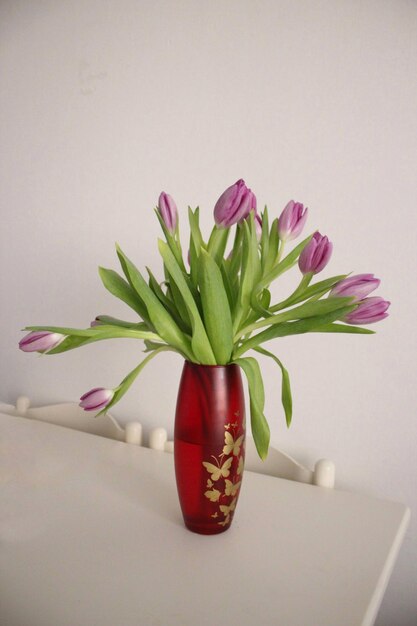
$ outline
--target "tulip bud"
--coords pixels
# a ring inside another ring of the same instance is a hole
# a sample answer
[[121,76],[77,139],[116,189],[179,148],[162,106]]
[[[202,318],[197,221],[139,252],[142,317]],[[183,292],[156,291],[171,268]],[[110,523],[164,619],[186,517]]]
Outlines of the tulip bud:
[[214,218],[217,226],[225,228],[229,227],[244,220],[249,214],[251,210],[256,210],[256,198],[252,191],[247,187],[242,178],[233,185],[226,189],[217,201],[214,210]]
[[284,241],[289,241],[295,239],[302,231],[306,221],[308,213],[308,210],[303,204],[290,200],[282,212],[278,220],[278,230],[280,239]]
[[379,279],[375,278],[373,274],[361,274],[346,278],[337,283],[331,290],[328,297],[338,296],[339,297],[353,297],[358,300],[362,300],[378,287],[380,283]]
[[95,411],[100,410],[106,407],[111,401],[114,395],[114,391],[109,389],[101,388],[94,388],[81,396],[79,406],[88,411]]
[[102,325],[102,322],[97,318],[95,318],[95,319],[91,321],[90,326],[91,328]]
[[26,335],[19,343],[19,348],[25,352],[46,352],[51,350],[61,343],[66,337],[65,335],[58,333],[54,333],[47,331],[34,331]]
[[369,297],[371,298],[366,298],[360,302],[355,310],[347,314],[343,319],[346,323],[359,325],[374,323],[380,321],[388,316],[387,310],[391,303],[380,297]]
[[309,243],[305,247],[301,253],[298,262],[300,270],[304,274],[312,273],[315,274],[319,273],[327,264],[331,256],[333,247],[332,243],[328,240],[327,236],[323,236],[317,231],[313,236]]
[[175,202],[172,197],[164,192],[162,192],[159,197],[158,205],[158,209],[164,223],[170,233],[173,234],[175,231],[177,226],[178,216],[177,207]]
[[257,238],[258,242],[260,242],[262,235],[262,219],[260,215],[258,214],[257,213],[254,217],[254,218],[256,233]]

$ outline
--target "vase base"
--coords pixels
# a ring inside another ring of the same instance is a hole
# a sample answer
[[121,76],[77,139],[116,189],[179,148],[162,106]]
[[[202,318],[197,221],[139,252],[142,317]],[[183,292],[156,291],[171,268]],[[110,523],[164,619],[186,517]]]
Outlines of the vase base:
[[213,535],[222,533],[226,531],[230,528],[230,524],[226,526],[222,526],[210,524],[198,523],[187,520],[183,520],[187,529],[193,532],[198,534],[209,535]]

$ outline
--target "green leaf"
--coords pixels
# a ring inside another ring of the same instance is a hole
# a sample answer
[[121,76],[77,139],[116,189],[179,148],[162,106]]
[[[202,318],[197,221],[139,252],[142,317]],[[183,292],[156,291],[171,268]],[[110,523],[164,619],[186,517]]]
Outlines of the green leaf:
[[200,250],[202,248],[206,249],[206,245],[202,236],[199,224],[199,207],[196,208],[194,212],[189,206],[188,211],[190,230],[191,239],[195,246],[196,250]]
[[48,331],[54,333],[59,333],[64,335],[75,336],[90,338],[124,338],[147,339],[156,340],[161,338],[158,335],[148,330],[144,330],[132,328],[126,328],[102,324],[91,328],[81,329],[68,327],[48,326],[29,326],[25,328],[25,330],[36,331]]
[[144,352],[147,353],[151,352],[163,346],[165,346],[171,350],[171,351],[175,352],[179,352],[174,348],[165,344],[148,340],[144,341],[146,349],[145,348]]
[[[302,251],[314,235],[311,235],[305,239],[288,254],[282,261],[275,265],[268,271],[266,267],[261,281],[257,288],[257,293],[261,293],[262,289],[268,286],[280,275],[292,268],[297,262],[298,258]],[[271,229],[271,236],[273,235],[273,231],[277,229],[277,224],[274,228],[275,220]],[[270,250],[271,248],[271,242],[270,244]]]
[[208,252],[219,266],[221,265],[223,258],[230,230],[230,228],[221,228],[215,225],[210,237],[208,245]]
[[102,324],[113,326],[118,326],[131,329],[140,330],[145,330],[143,331],[150,330],[146,323],[141,322],[139,323],[134,323],[119,319],[111,316],[104,315],[100,315],[95,318]]
[[287,299],[278,304],[271,307],[270,311],[275,312],[313,297],[321,297],[342,279],[346,278],[347,274],[332,277],[318,282],[309,286],[305,286],[305,284],[309,279],[311,275],[305,275],[302,280],[299,286]]
[[141,316],[140,317],[146,321],[149,320],[146,307],[141,299],[128,283],[115,271],[101,267],[99,267],[99,275],[106,289],[113,295],[123,301]]
[[61,353],[75,349],[91,343],[91,339],[87,337],[75,336],[67,336],[59,345],[45,353],[47,355],[53,355]]
[[235,337],[235,341],[240,337],[266,326],[271,326],[281,324],[288,321],[313,317],[330,312],[334,310],[341,309],[345,306],[350,305],[354,308],[357,304],[353,304],[354,298],[349,297],[343,298],[335,298],[316,301],[309,301],[297,307],[292,308],[287,311],[273,315],[257,322],[249,324],[240,330]]
[[309,318],[327,313],[351,305],[355,308],[353,304],[355,298],[349,297],[342,298],[334,298],[310,302],[307,302],[299,306],[266,318],[246,327],[240,331],[239,336],[266,326],[271,326],[292,320]]
[[261,372],[257,361],[254,357],[238,358],[234,362],[238,364],[244,371],[248,381],[250,401],[251,421],[251,428],[256,448],[261,459],[263,460],[267,457],[270,438],[270,432],[268,424],[264,414],[264,409],[265,399],[263,382]]
[[188,334],[191,330],[189,324],[187,324],[187,317],[183,318],[179,313],[175,305],[174,301],[167,296],[163,291],[160,285],[151,271],[150,268],[146,267],[149,277],[149,285],[153,292],[169,313],[171,315],[175,322],[182,331]]
[[241,267],[242,257],[242,246],[244,235],[244,230],[242,225],[238,224],[236,227],[235,237],[234,241],[230,260],[226,261],[229,265],[229,278],[231,283],[233,287],[237,281],[239,271]]
[[239,292],[238,305],[234,313],[233,327],[235,332],[239,329],[240,325],[246,318],[250,310],[251,299],[254,287],[259,281],[262,273],[255,227],[253,212],[251,212],[249,220],[245,220],[243,224],[244,233],[243,248],[242,275],[241,275]]
[[311,332],[319,332],[320,327],[324,327],[345,315],[355,309],[355,306],[347,306],[325,314],[295,321],[278,324],[273,326],[243,342],[234,352],[234,358],[239,357],[248,350],[257,347],[265,342],[275,338],[280,337]]
[[278,256],[279,245],[278,224],[278,217],[272,223],[270,232],[269,237],[268,246],[268,250],[265,256],[263,263],[263,272],[265,276],[271,271],[275,264]]
[[107,413],[109,409],[117,403],[125,394],[131,386],[136,379],[139,374],[146,365],[151,360],[156,356],[163,351],[171,350],[168,346],[162,346],[152,352],[135,368],[125,377],[117,388],[116,387],[115,393],[110,403],[95,416],[98,417],[99,415]]
[[231,313],[229,304],[220,269],[212,257],[203,249],[201,249],[199,264],[199,284],[201,296],[205,328],[216,359],[217,364],[224,365],[229,362],[233,348],[233,330]]
[[[167,228],[159,212],[158,208],[155,208],[155,212],[158,220],[163,231],[167,242],[181,269],[184,273],[186,271],[183,260],[181,246],[179,240],[174,236],[170,232]],[[178,224],[177,226],[177,234],[178,232]]]
[[309,332],[339,333],[360,334],[375,334],[375,331],[360,327],[344,324],[329,323],[331,324],[322,325],[316,328],[313,327]]
[[264,289],[261,294],[257,296],[256,302],[251,301],[251,305],[253,312],[247,319],[245,323],[248,325],[252,325],[254,323],[258,320],[260,316],[270,316],[270,309],[269,309],[271,298],[271,293],[268,289]]
[[175,283],[168,274],[168,278],[167,282],[168,286],[168,293],[178,313],[187,329],[187,334],[191,336],[192,332],[192,327],[189,316],[188,311],[181,293]]
[[90,329],[78,329],[63,327],[27,327],[27,330],[46,330],[50,332],[56,332],[67,336],[60,344],[51,350],[45,354],[52,355],[64,352],[93,343],[97,341],[120,338],[129,338],[145,340],[161,340],[158,335],[149,331],[136,330],[113,326],[100,325]]
[[269,247],[269,241],[270,237],[269,232],[269,223],[268,210],[266,206],[262,215],[262,227],[261,244],[260,242],[261,250],[261,257],[262,271],[264,272],[265,270]]
[[216,365],[216,360],[212,349],[197,306],[186,280],[169,247],[162,240],[158,240],[158,246],[166,268],[170,276],[172,284],[175,283],[180,292],[188,311],[192,328],[192,337],[191,342],[192,350],[198,362],[209,365]]
[[197,207],[194,212],[189,206],[188,210],[190,229],[190,245],[189,249],[190,259],[190,271],[191,281],[196,288],[198,284],[198,257],[202,248],[206,249],[206,245],[202,236],[199,224],[199,208]]
[[170,314],[152,291],[139,271],[126,255],[122,251],[117,245],[117,252],[120,259],[125,268],[133,287],[143,300],[147,308],[149,316],[153,325],[160,336],[167,344],[171,345],[180,351],[188,358],[193,360],[193,356],[189,339],[180,329]]
[[273,359],[277,363],[281,370],[282,374],[282,386],[281,399],[285,414],[287,427],[290,427],[291,422],[292,418],[292,398],[290,382],[289,376],[288,372],[280,360],[272,353],[268,351],[263,348],[257,347],[255,350],[260,353]]
[[237,294],[232,285],[230,281],[230,273],[229,275],[230,264],[224,259],[221,266],[221,271],[224,287],[225,288],[229,304],[230,310],[232,312],[234,305]]

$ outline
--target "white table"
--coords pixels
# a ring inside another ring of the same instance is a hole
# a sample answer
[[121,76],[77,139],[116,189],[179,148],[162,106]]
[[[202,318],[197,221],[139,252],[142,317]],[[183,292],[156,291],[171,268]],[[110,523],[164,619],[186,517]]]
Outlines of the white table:
[[409,511],[404,505],[246,472],[234,521],[229,531],[218,536],[200,536],[187,531],[183,525],[177,498],[172,456],[44,423],[0,414],[0,624],[7,626],[367,626],[373,623],[408,523]]

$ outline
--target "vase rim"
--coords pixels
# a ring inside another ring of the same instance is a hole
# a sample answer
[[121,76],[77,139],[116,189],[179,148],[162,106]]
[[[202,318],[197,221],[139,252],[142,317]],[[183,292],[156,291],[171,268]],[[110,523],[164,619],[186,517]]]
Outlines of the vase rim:
[[232,362],[228,363],[224,365],[213,365],[197,363],[193,362],[188,359],[185,359],[185,363],[186,363],[193,366],[208,368],[226,368],[230,366],[237,365],[236,363]]

